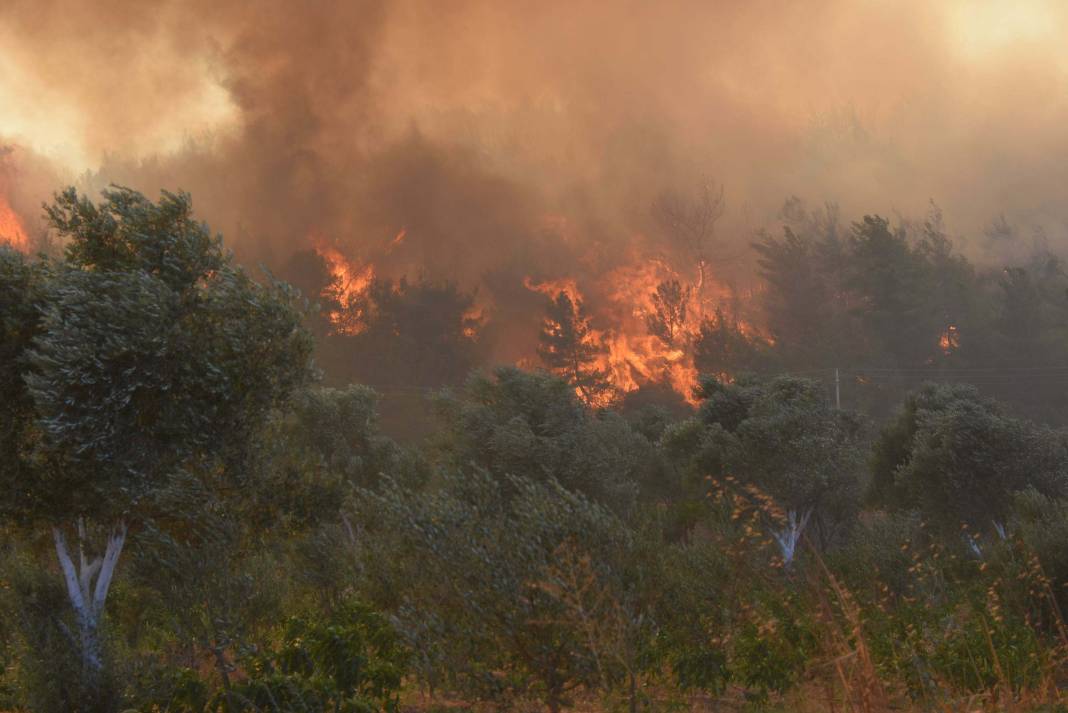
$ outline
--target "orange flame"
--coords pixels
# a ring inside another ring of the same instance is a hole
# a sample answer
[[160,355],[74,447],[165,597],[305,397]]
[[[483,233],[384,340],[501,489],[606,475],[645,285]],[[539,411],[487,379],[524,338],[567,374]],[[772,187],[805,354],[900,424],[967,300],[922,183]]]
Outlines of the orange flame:
[[[648,260],[633,263],[612,271],[603,279],[614,288],[610,294],[619,327],[612,340],[610,352],[616,378],[615,386],[624,392],[632,391],[647,383],[667,383],[688,401],[694,403],[693,392],[698,376],[688,347],[699,328],[700,310],[691,301],[676,341],[670,345],[648,332],[647,317],[655,313],[653,296],[661,282],[680,279],[678,274],[661,260]],[[623,364],[627,365],[625,371],[618,368]]]
[[[690,312],[677,344],[667,345],[647,330],[646,317],[655,310],[652,297],[661,281],[677,279],[677,274],[661,261],[653,260],[626,266],[606,274],[603,279],[604,284],[611,286],[607,293],[607,301],[594,315],[593,321],[615,325],[610,329],[590,328],[590,339],[604,350],[594,365],[597,369],[604,370],[613,389],[620,396],[652,383],[667,383],[688,401],[694,403],[693,390],[697,383],[697,372],[693,365],[688,345],[697,330],[699,321],[697,310]],[[553,280],[536,281],[529,277],[523,281],[527,289],[552,297],[563,291],[574,302],[585,302],[575,279],[566,277]]]
[[359,304],[360,300],[370,287],[375,275],[374,267],[371,263],[361,267],[351,261],[335,247],[318,240],[315,250],[325,260],[333,278],[333,283],[324,288],[322,296],[335,301],[340,305],[340,309],[333,310],[328,314],[328,318],[337,334],[356,335],[365,329]]
[[466,310],[462,316],[463,325],[462,330],[463,335],[470,339],[477,339],[479,335],[479,331],[482,325],[486,322],[487,318],[488,308],[482,305],[476,303]]
[[30,241],[21,221],[4,196],[0,194],[0,244],[5,243],[22,252],[30,252]]
[[940,337],[939,345],[944,355],[948,356],[959,347],[959,339],[960,337],[958,328],[954,325],[948,325]]
[[577,282],[572,278],[565,278],[553,280],[535,281],[529,276],[524,278],[524,286],[529,290],[543,294],[553,299],[561,292],[564,292],[573,303],[584,302],[583,297],[577,286]]

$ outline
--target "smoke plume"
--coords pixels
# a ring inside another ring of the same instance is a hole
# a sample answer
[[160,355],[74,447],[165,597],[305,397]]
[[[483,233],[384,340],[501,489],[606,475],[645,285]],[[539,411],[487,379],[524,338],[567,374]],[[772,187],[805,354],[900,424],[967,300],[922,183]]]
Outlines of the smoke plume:
[[330,242],[356,260],[375,260],[384,273],[426,273],[492,292],[512,274],[551,277],[567,262],[571,272],[610,270],[630,255],[666,253],[648,208],[664,189],[686,190],[711,177],[725,186],[726,211],[716,234],[723,246],[723,279],[756,229],[771,224],[784,199],[795,194],[814,205],[836,201],[847,218],[869,212],[920,216],[934,200],[963,245],[1000,215],[1063,242],[1068,209],[1065,201],[1068,104],[1064,90],[1068,55],[1061,42],[1067,13],[1053,2],[794,1],[550,2],[467,0],[448,2],[171,0],[165,2],[12,0],[0,7],[0,143],[0,180],[10,202],[32,226],[50,190],[68,181],[93,190],[115,181],[154,194],[161,188],[189,190],[202,214],[246,260],[276,265],[315,240]]

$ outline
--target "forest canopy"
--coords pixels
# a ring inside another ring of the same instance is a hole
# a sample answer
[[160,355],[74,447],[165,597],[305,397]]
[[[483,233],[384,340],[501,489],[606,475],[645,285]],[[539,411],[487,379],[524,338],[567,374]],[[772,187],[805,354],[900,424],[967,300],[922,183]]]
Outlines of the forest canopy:
[[[370,278],[367,291],[349,295],[314,252],[291,264],[301,288],[243,269],[194,212],[189,194],[164,192],[156,202],[130,189],[113,186],[96,202],[72,189],[58,193],[46,211],[62,253],[31,255],[0,246],[0,385],[6,405],[0,421],[0,609],[0,708],[37,711],[418,711],[442,701],[557,711],[594,703],[650,711],[703,698],[760,710],[816,696],[822,707],[872,711],[939,701],[1059,703],[1068,566],[1068,437],[1055,418],[1063,395],[1049,387],[1066,344],[1059,326],[1066,293],[1059,260],[1047,251],[995,275],[957,255],[937,220],[897,227],[874,215],[841,229],[828,213],[793,211],[781,234],[756,238],[766,328],[753,331],[723,306],[708,312],[697,302],[698,284],[661,282],[643,323],[650,339],[691,357],[698,374],[689,394],[667,380],[622,391],[576,288],[543,289],[545,320],[532,325],[541,365],[491,365],[480,351],[473,296],[448,283]],[[379,409],[391,409],[400,440],[385,434]]]

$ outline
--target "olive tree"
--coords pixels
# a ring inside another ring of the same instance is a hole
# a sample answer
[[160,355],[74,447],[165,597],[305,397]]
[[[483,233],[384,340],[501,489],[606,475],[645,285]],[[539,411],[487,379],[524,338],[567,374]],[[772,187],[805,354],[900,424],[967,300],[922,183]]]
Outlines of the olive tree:
[[676,425],[665,434],[663,442],[670,455],[696,474],[718,478],[729,476],[766,499],[772,520],[771,530],[786,564],[793,560],[799,540],[812,522],[816,530],[815,543],[827,547],[852,521],[860,501],[860,475],[863,470],[864,424],[856,415],[833,408],[817,382],[786,376],[767,381],[745,380],[730,384],[706,378],[699,392],[703,402],[696,418]]
[[440,463],[451,469],[466,470],[474,466],[500,476],[515,475],[535,481],[557,480],[562,486],[622,512],[631,506],[641,486],[655,472],[653,446],[620,416],[611,412],[594,412],[587,408],[566,381],[544,373],[528,373],[514,367],[499,367],[490,372],[475,372],[461,389],[444,392],[436,401],[444,424],[436,443]]
[[1010,514],[1014,494],[1031,488],[1048,497],[1063,497],[1068,491],[1068,442],[1060,432],[1009,415],[997,402],[981,396],[972,386],[929,384],[908,396],[896,417],[884,428],[874,448],[872,494],[874,501],[892,507],[919,511],[937,524],[955,532],[963,523],[977,530],[1001,531]]
[[[452,685],[479,697],[498,700],[509,695],[535,694],[555,713],[565,705],[569,692],[577,687],[600,685],[606,662],[597,645],[575,621],[574,603],[567,600],[567,559],[579,564],[577,577],[607,587],[618,578],[619,561],[632,546],[632,533],[611,512],[553,481],[539,482],[519,477],[498,479],[481,470],[464,474],[442,473],[439,487],[414,492],[387,480],[380,492],[361,491],[356,501],[359,521],[366,527],[363,555],[369,578],[383,578],[377,586],[395,599],[384,603],[394,609],[399,627],[418,657],[416,667],[430,684]],[[602,616],[597,621],[598,630],[609,622]]]
[[194,219],[189,195],[164,193],[157,203],[127,188],[113,187],[98,205],[68,188],[45,211],[52,229],[67,242],[64,260],[35,263],[6,252],[2,257],[0,295],[18,304],[29,301],[33,308],[5,313],[4,331],[24,337],[3,352],[4,395],[20,406],[3,414],[2,507],[12,519],[49,528],[77,628],[66,635],[82,661],[83,684],[92,691],[105,669],[99,631],[107,597],[130,528],[146,518],[181,517],[182,513],[160,513],[161,493],[195,482],[200,487],[242,483],[244,461],[270,412],[310,375],[311,340],[302,324],[295,291],[271,279],[258,283],[238,267],[206,225]]

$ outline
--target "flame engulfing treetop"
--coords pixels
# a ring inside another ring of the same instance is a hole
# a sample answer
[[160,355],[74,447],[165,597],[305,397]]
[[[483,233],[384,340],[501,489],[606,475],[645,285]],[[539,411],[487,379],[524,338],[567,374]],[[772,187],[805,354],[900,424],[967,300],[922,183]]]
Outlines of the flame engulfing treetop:
[[19,216],[14,212],[4,196],[0,193],[0,244],[5,243],[18,250],[28,252],[30,248],[29,238]]

